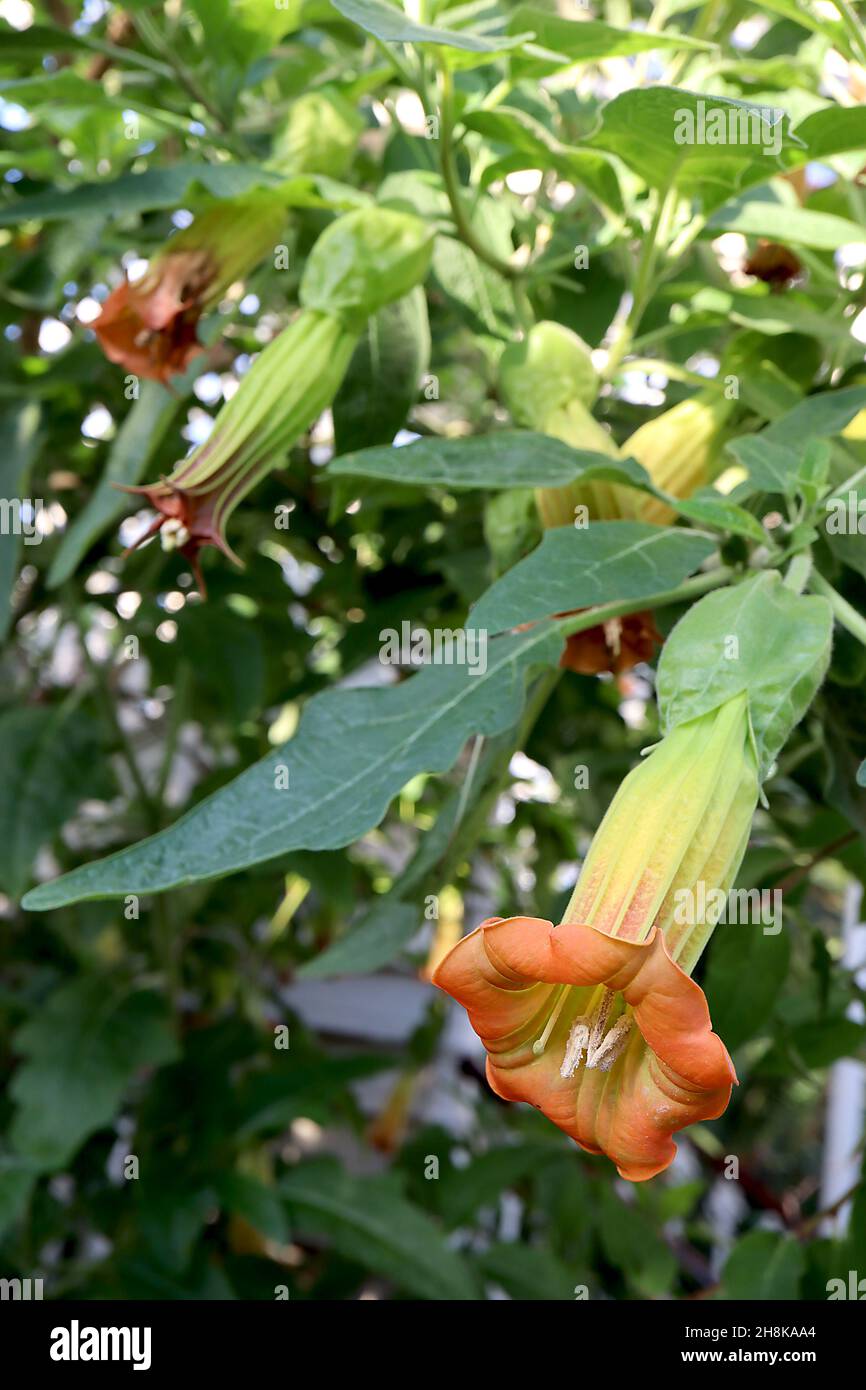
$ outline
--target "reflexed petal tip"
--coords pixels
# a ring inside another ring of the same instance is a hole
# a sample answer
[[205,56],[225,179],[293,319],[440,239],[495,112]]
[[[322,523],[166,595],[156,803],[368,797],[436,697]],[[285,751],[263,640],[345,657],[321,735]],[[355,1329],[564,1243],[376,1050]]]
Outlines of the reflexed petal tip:
[[[689,1124],[718,1117],[727,1106],[736,1075],[725,1045],[713,1032],[704,992],[670,959],[662,933],[655,931],[641,944],[612,937],[588,925],[569,923],[556,926],[536,918],[489,919],[457,945],[435,971],[433,982],[466,1007],[473,1027],[488,1051],[487,1073],[491,1086],[503,1099],[526,1101],[540,1109],[584,1149],[611,1157],[623,1178],[639,1182],[660,1173],[672,1162],[676,1149],[671,1136]],[[569,1068],[564,1054],[586,1009],[598,995],[600,985],[609,991],[635,1025],[625,1043],[603,1060]]]

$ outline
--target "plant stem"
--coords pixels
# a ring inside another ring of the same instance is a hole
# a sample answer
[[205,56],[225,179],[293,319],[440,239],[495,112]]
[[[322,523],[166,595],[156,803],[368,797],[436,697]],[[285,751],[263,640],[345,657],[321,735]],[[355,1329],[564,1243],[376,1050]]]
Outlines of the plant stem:
[[440,72],[441,88],[440,117],[440,156],[443,181],[458,236],[481,261],[509,280],[519,280],[522,270],[492,253],[477,236],[463,206],[463,191],[460,183],[454,146],[454,94],[452,74],[443,66]]
[[703,594],[727,584],[734,575],[733,567],[721,566],[692,577],[673,589],[643,596],[639,599],[615,601],[584,610],[579,614],[559,620],[558,626],[563,636],[571,635],[601,624],[613,618],[624,616],[647,609],[655,609],[699,597]]
[[834,0],[837,9],[848,33],[852,49],[857,55],[859,62],[866,64],[866,39],[861,25],[851,4],[846,0]]
[[654,214],[649,228],[643,240],[633,283],[631,307],[610,348],[603,375],[607,380],[611,377],[628,351],[654,289],[653,278],[660,246],[664,239],[677,196],[675,190],[671,189],[663,196],[658,195]]
[[811,553],[808,549],[797,554],[792,558],[783,582],[785,587],[798,594],[802,593],[809,579],[813,563]]
[[835,619],[862,643],[866,646],[866,619],[815,570],[809,578],[808,585],[812,592],[827,598],[832,608]]

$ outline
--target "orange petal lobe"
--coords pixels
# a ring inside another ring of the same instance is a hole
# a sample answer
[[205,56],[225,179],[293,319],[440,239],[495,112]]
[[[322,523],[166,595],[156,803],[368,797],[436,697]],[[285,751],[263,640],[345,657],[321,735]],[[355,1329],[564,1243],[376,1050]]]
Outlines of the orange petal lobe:
[[[503,1099],[531,1102],[587,1151],[608,1154],[624,1177],[639,1182],[667,1168],[676,1151],[671,1136],[688,1124],[717,1117],[725,1110],[736,1075],[724,1044],[713,1032],[704,992],[670,959],[663,935],[655,929],[645,942],[625,941],[583,924],[567,923],[557,927],[539,918],[491,919],[456,945],[435,972],[433,982],[463,1004],[488,1053],[487,1074],[492,1087]],[[569,1028],[596,997],[600,985],[621,996],[635,1023],[624,1050],[607,1070],[581,1064],[570,1078],[560,1075]],[[559,1011],[540,1054],[532,1050],[558,1006]]]

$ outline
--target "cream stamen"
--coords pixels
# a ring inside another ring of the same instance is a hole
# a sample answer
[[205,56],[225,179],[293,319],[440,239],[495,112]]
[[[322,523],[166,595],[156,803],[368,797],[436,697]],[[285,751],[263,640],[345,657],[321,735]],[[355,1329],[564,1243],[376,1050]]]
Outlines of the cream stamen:
[[542,1033],[533,1044],[532,1050],[535,1056],[543,1054],[548,1041],[566,1001],[568,991],[566,987],[562,985],[560,996]]

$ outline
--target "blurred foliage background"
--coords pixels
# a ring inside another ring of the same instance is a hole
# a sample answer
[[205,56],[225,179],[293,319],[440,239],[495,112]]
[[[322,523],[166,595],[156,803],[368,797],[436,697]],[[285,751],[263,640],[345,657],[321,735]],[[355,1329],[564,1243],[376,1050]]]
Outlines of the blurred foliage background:
[[[679,178],[682,247],[653,281],[626,364],[603,392],[596,413],[618,439],[712,379],[727,352],[749,362],[729,437],[753,433],[815,392],[862,385],[866,53],[857,5],[610,0],[593,18],[629,35],[650,25],[658,40],[547,33],[547,58],[495,41],[534,28],[506,2],[432,8],[425,21],[482,38],[482,49],[381,39],[383,4],[206,0],[159,3],[0,3],[2,496],[30,499],[33,533],[0,535],[5,641],[0,658],[0,878],[4,1096],[0,1110],[0,1274],[45,1277],[47,1296],[127,1298],[465,1298],[823,1297],[828,1279],[866,1268],[866,1199],[826,1201],[828,1086],[842,1062],[863,1092],[862,886],[866,803],[854,777],[863,753],[864,648],[840,630],[828,682],[771,776],[739,883],[785,890],[782,936],[721,930],[697,972],[741,1080],[724,1118],[686,1133],[670,1172],[636,1188],[618,1180],[611,1163],[582,1154],[537,1113],[497,1101],[483,1081],[483,1055],[462,1014],[426,982],[432,960],[486,914],[524,912],[558,921],[592,833],[618,783],[658,732],[650,666],[614,679],[562,674],[532,726],[467,746],[451,773],[413,777],[372,830],[345,850],[297,851],[232,875],[149,897],[84,901],[42,914],[20,908],[26,889],[161,829],[294,733],[302,708],[323,689],[407,677],[379,665],[380,631],[401,625],[459,628],[472,601],[539,538],[529,494],[327,476],[332,455],[418,436],[450,440],[511,424],[497,393],[497,357],[531,315],[562,321],[598,350],[630,288],[656,190]],[[417,210],[439,227],[431,279],[369,326],[335,403],[232,517],[231,541],[245,568],[209,553],[203,603],[185,558],[154,545],[124,556],[150,514],[110,485],[158,479],[206,432],[256,355],[293,316],[305,255],[336,212],[374,197]],[[198,330],[205,349],[171,385],[133,382],[102,355],[92,327],[108,294],[205,205],[275,179],[301,177],[286,200],[285,269],[267,257],[208,310]],[[824,115],[768,185],[734,162],[696,161],[681,180],[648,106],[664,85],[784,108],[793,128]],[[464,115],[456,168],[472,195],[469,246],[454,218],[431,130],[441,59]],[[866,540],[819,538],[826,571],[853,606],[863,608]],[[787,243],[794,272],[772,281],[744,269],[760,238]],[[835,441],[845,477],[866,459],[857,430]],[[607,102],[640,99],[609,121],[607,144],[585,145]],[[479,251],[522,265],[519,292]],[[586,30],[587,9],[561,12]],[[733,463],[720,440],[715,471]],[[667,633],[679,609],[657,615]]]

